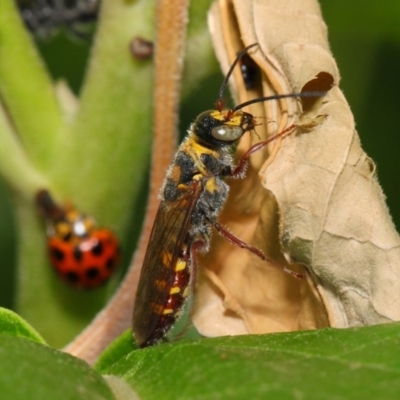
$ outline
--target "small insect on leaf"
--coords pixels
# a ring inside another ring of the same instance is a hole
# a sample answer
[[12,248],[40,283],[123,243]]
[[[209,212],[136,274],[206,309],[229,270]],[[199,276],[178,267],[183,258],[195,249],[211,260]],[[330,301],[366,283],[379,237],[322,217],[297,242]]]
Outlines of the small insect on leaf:
[[254,130],[256,124],[254,116],[242,110],[248,104],[289,97],[317,97],[326,94],[320,92],[296,93],[258,98],[239,105],[231,109],[224,109],[222,98],[233,69],[249,50],[258,44],[253,44],[240,52],[224,80],[220,89],[216,109],[202,112],[190,127],[188,135],[180,146],[168,171],[161,191],[162,197],[149,242],[141,274],[135,301],[133,320],[133,333],[137,344],[141,347],[153,345],[162,341],[177,319],[193,285],[196,274],[196,253],[208,251],[213,228],[222,236],[234,245],[248,250],[263,260],[267,260],[277,267],[297,278],[304,278],[301,274],[292,271],[266,258],[262,251],[249,245],[231,233],[218,222],[218,217],[227,199],[229,187],[225,181],[226,178],[243,178],[248,158],[277,137],[284,135],[294,129],[293,125],[271,139],[252,146],[234,167],[232,155],[238,142],[245,133]]
[[118,265],[120,257],[119,245],[116,237],[109,229],[98,228],[93,218],[80,213],[71,206],[62,207],[55,202],[47,190],[40,190],[36,196],[36,203],[40,214],[46,221],[47,244],[50,261],[55,270],[64,281],[77,288],[90,289],[98,287],[109,279]]
[[135,59],[140,60],[145,60],[151,58],[153,55],[154,50],[154,46],[153,42],[150,41],[140,37],[134,37],[131,41],[129,45],[129,48],[131,53]]
[[260,72],[258,67],[254,60],[248,55],[250,54],[245,54],[240,60],[239,64],[246,90],[249,90],[255,87],[256,83],[259,78]]

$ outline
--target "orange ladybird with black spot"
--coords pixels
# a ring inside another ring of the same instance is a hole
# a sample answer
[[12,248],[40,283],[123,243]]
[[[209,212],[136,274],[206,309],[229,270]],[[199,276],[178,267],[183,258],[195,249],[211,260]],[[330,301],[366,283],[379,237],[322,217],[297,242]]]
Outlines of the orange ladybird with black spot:
[[40,214],[46,219],[48,253],[51,263],[55,270],[62,279],[76,288],[89,289],[99,287],[109,279],[115,270],[120,260],[119,243],[114,233],[108,229],[97,227],[95,220],[91,217],[80,213],[71,206],[61,207],[55,202],[47,190],[42,190],[37,193],[36,201]]

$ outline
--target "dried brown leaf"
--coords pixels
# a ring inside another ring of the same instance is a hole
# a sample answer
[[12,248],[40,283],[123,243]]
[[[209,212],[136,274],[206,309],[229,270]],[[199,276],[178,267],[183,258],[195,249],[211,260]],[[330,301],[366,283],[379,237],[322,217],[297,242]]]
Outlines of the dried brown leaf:
[[[301,102],[291,99],[253,105],[249,111],[263,123],[256,131],[264,139],[294,123],[298,127],[295,133],[277,141],[266,151],[257,153],[252,159],[246,180],[233,182],[230,199],[220,219],[229,229],[250,244],[260,248],[272,259],[298,272],[306,266],[307,280],[299,281],[218,237],[213,238],[212,251],[202,260],[193,321],[198,330],[205,335],[259,333],[317,328],[328,326],[342,327],[372,324],[400,319],[400,299],[397,294],[400,288],[399,238],[387,210],[382,192],[377,182],[372,162],[361,149],[350,110],[339,88],[335,86],[322,101],[307,99]],[[225,72],[238,51],[256,41],[260,46],[250,53],[262,71],[262,77],[258,85],[250,91],[245,90],[240,72],[235,72],[233,88],[238,102],[257,97],[310,90],[326,90],[339,83],[339,73],[328,46],[326,29],[317,1],[241,0],[221,0],[213,5],[209,18],[214,47]],[[259,138],[253,137],[241,142],[238,154],[242,153]]]
[[332,326],[341,327],[367,325],[392,321],[400,319],[400,300],[399,296],[400,282],[399,238],[387,209],[382,191],[377,181],[374,164],[362,150],[349,107],[339,89],[334,87],[321,110],[327,117],[325,122],[313,130],[312,135],[300,135],[296,140],[283,143],[280,152],[264,174],[265,186],[276,195],[281,209],[283,243],[286,254],[309,267],[319,285],[319,291],[329,311]]

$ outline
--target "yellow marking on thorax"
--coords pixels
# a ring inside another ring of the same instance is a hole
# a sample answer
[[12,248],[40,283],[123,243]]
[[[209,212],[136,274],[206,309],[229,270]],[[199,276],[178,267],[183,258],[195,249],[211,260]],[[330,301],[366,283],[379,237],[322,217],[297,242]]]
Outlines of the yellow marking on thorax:
[[162,313],[164,315],[172,314],[174,311],[173,309],[165,308]]
[[179,183],[181,184],[178,184],[177,188],[180,190],[185,191],[183,190],[187,190],[191,187],[189,185],[184,183]]
[[[200,158],[201,154],[208,154],[217,159],[221,156],[219,153],[208,148],[200,144],[196,141],[194,137],[190,137],[183,145],[182,150],[190,155],[190,156],[194,162],[195,166],[200,172],[203,176],[207,176],[208,172]],[[200,174],[197,180],[201,180],[202,176]]]
[[169,176],[174,182],[178,181],[181,175],[182,171],[181,172],[181,167],[175,164],[176,165],[173,165],[169,172]]
[[213,118],[224,123],[224,125],[233,126],[241,126],[243,117],[242,113],[238,113],[236,112],[231,115],[227,121],[226,117],[229,111],[230,110],[226,110],[221,112],[217,110],[214,111],[209,114]]
[[219,191],[219,188],[214,177],[211,177],[206,181],[205,190],[211,193],[216,192],[214,191]]
[[193,176],[192,179],[192,180],[197,181],[199,181],[203,179],[204,175],[202,174],[197,174]]
[[194,153],[198,155],[206,153],[207,154],[213,155],[214,157],[218,157],[218,152],[216,152],[198,143],[194,140],[193,140],[191,144],[191,149]]

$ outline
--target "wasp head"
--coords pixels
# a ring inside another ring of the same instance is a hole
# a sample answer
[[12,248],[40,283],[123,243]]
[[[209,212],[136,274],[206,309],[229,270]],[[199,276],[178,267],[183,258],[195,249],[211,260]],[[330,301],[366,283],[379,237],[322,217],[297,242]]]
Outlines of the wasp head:
[[255,125],[253,116],[250,114],[240,110],[234,111],[228,109],[220,111],[216,110],[212,110],[201,113],[194,122],[191,128],[199,141],[203,144],[209,147],[223,147],[223,146],[236,144],[238,140],[242,137],[245,132],[253,130]]

